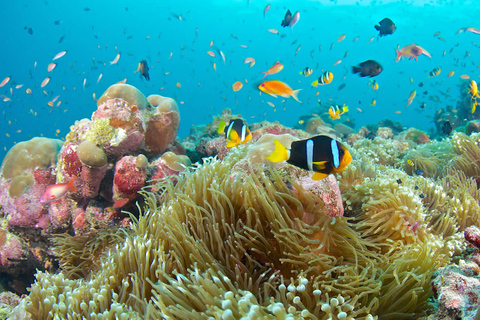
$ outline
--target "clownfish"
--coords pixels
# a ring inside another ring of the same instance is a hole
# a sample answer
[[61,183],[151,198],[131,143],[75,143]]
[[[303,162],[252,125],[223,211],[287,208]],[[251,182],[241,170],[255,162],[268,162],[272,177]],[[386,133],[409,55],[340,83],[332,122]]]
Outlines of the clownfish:
[[291,145],[291,149],[288,149],[277,140],[274,140],[275,146],[274,152],[265,159],[274,162],[279,162],[284,161],[300,168],[311,171],[316,171],[312,177],[313,180],[320,180],[332,173],[338,173],[344,170],[352,161],[352,156],[346,147],[336,140],[324,135],[319,135],[308,139],[295,141]]
[[433,77],[439,75],[441,73],[441,69],[442,68],[438,67],[436,68],[429,72],[428,78],[429,77]]
[[341,111],[340,108],[338,105],[334,105],[329,108],[328,113],[331,119],[333,120],[340,119],[340,116],[345,113],[348,112],[348,106],[344,105],[343,106]]
[[313,72],[313,70],[311,68],[307,67],[302,71],[300,71],[300,74],[302,74],[306,77],[310,76]]
[[318,79],[312,83],[312,86],[317,87],[315,86],[322,85],[323,85],[331,83],[333,79],[333,73],[329,71],[325,71]]
[[252,135],[248,127],[242,119],[234,119],[229,122],[228,127],[225,121],[221,119],[217,132],[220,133],[224,132],[225,136],[228,141],[226,147],[229,148],[245,143],[252,139]]

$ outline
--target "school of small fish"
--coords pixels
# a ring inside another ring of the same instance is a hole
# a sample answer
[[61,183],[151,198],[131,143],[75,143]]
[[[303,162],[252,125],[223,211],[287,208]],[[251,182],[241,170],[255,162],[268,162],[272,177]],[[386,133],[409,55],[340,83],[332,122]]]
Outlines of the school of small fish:
[[[62,31],[55,40],[57,50],[48,50],[48,57],[28,62],[30,79],[11,73],[0,74],[1,97],[5,105],[17,103],[23,97],[42,97],[49,113],[54,111],[65,112],[70,99],[64,92],[72,89],[77,95],[86,91],[90,100],[96,100],[107,85],[116,83],[132,83],[136,85],[155,86],[155,90],[165,90],[178,99],[181,95],[188,96],[189,85],[176,69],[187,59],[192,59],[191,52],[198,56],[194,63],[196,67],[184,72],[195,81],[195,87],[202,89],[205,84],[216,80],[221,98],[228,104],[231,98],[225,92],[234,92],[235,105],[240,106],[243,98],[259,106],[257,118],[266,117],[267,112],[287,109],[292,99],[310,105],[319,105],[332,120],[347,119],[354,114],[374,109],[378,112],[383,112],[384,99],[377,97],[383,91],[402,87],[392,95],[389,104],[408,107],[413,104],[419,110],[431,110],[438,106],[446,99],[452,100],[449,88],[436,94],[429,93],[430,88],[449,81],[453,87],[456,81],[464,81],[468,90],[460,93],[471,100],[471,112],[475,113],[480,97],[475,79],[478,75],[474,68],[480,67],[470,60],[480,46],[475,41],[471,41],[472,49],[461,54],[457,52],[459,44],[451,44],[455,36],[462,42],[480,35],[480,30],[471,25],[450,31],[448,26],[428,35],[441,45],[440,51],[426,38],[397,41],[394,45],[390,44],[391,56],[379,56],[372,47],[395,38],[403,26],[397,26],[391,18],[372,19],[369,34],[353,34],[339,24],[332,27],[329,41],[314,37],[310,44],[302,37],[306,34],[325,34],[324,30],[318,26],[308,25],[315,18],[311,11],[295,7],[287,8],[276,3],[267,3],[256,9],[259,20],[249,19],[248,23],[261,25],[256,35],[249,38],[238,30],[225,30],[228,40],[215,36],[199,25],[190,30],[193,40],[175,48],[165,43],[154,52],[141,54],[117,42],[103,43],[92,27],[95,48],[99,53],[86,59],[70,47],[65,47],[70,40],[69,36]],[[348,96],[353,86],[347,80],[348,76],[362,85],[368,97],[359,98],[358,106],[352,106],[351,110],[345,105],[337,104],[343,95]],[[385,76],[396,78],[392,65],[398,66],[402,76],[405,65],[416,63],[415,67],[423,73],[423,78],[407,75],[410,80],[402,84],[393,84],[391,80],[386,80]],[[171,13],[167,22],[182,26],[191,23],[189,10],[182,13]],[[258,41],[270,41],[278,53],[264,53],[255,47]],[[162,32],[151,32],[141,35],[142,40],[151,44],[156,38],[162,39]],[[71,85],[64,84],[59,78],[61,74],[80,75]],[[456,67],[449,66],[437,58],[453,55]],[[40,32],[34,32],[34,26],[25,26],[24,31],[29,37],[35,38]],[[140,37],[125,28],[123,32],[127,41]],[[34,106],[30,113],[35,116],[39,110]],[[360,45],[364,46],[360,55],[355,48]],[[332,58],[327,61],[323,61],[325,52]],[[84,71],[85,65],[88,61],[90,69]],[[426,67],[422,63],[433,62]],[[273,109],[264,109],[268,105]]]

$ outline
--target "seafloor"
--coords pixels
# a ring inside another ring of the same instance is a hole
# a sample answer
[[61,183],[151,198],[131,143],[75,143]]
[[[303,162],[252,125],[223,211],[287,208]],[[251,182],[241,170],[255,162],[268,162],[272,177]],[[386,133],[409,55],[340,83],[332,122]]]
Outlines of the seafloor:
[[[64,140],[37,138],[16,144],[3,160],[0,181],[0,206],[2,221],[0,232],[0,271],[2,276],[1,319],[228,319],[477,319],[480,264],[480,193],[478,186],[480,175],[480,126],[469,113],[470,100],[459,101],[456,110],[442,110],[435,119],[438,131],[429,134],[388,120],[356,130],[316,115],[302,116],[297,128],[289,128],[277,123],[248,123],[253,139],[228,149],[225,135],[217,132],[219,122],[242,118],[226,110],[211,123],[193,128],[190,136],[181,141],[177,136],[181,115],[174,99],[155,95],[145,96],[133,86],[118,84],[109,88],[98,101],[98,108],[91,119],[77,120]],[[326,135],[343,143],[354,159],[344,171],[319,181],[311,180],[312,173],[284,162],[274,163],[265,158],[273,152],[275,139],[286,145],[316,135]]]

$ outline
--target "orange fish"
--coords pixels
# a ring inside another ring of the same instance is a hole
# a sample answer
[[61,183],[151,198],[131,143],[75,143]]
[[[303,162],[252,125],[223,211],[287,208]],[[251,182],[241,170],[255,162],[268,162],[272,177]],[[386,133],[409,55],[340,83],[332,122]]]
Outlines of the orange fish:
[[268,71],[261,73],[265,73],[265,75],[262,79],[269,75],[275,74],[281,71],[284,67],[278,60],[273,66],[268,69]]
[[468,75],[464,75],[466,74],[460,76],[461,79],[466,79],[466,80],[470,79],[470,76]]
[[454,75],[455,71],[453,70],[448,73],[448,78]]
[[50,63],[48,66],[47,70],[49,71],[47,72],[51,72],[56,66],[56,64],[54,63]]
[[294,90],[287,85],[287,84],[277,80],[273,80],[271,81],[267,81],[260,84],[258,88],[263,92],[268,94],[274,97],[277,97],[277,95],[281,96],[285,98],[293,97],[296,101],[300,102],[297,97],[298,93],[301,89],[295,90]]
[[66,51],[61,51],[63,52],[60,52],[54,56],[55,57],[51,60],[55,60],[58,59],[62,57],[66,54]]
[[464,29],[466,30],[464,31],[468,31],[476,34],[480,34],[480,30],[476,28],[472,27],[468,27]]
[[41,85],[42,89],[44,87],[49,83],[50,79],[48,76],[47,78],[46,78],[42,81]]
[[403,58],[409,58],[409,60],[413,59],[417,60],[418,56],[422,54],[424,54],[430,58],[431,58],[431,56],[428,51],[427,51],[421,47],[415,44],[411,44],[403,47],[400,50],[398,45],[396,51],[397,56],[395,62],[399,61]]
[[119,54],[121,53],[118,53],[113,61],[110,62],[110,65],[116,64],[119,60],[121,55]]
[[235,92],[240,90],[243,86],[242,82],[238,81],[236,82],[232,85],[233,92],[234,90]]
[[337,40],[337,43],[340,42],[345,39],[346,35],[344,34],[342,34],[342,36],[341,34]]
[[250,67],[253,67],[254,66],[256,61],[255,60],[254,58],[248,57],[249,58],[245,58],[244,61],[245,65],[246,63],[250,63]]
[[407,107],[412,103],[414,98],[415,98],[416,94],[416,91],[415,90],[411,92],[409,96],[407,105],[405,106]]
[[2,87],[6,85],[10,80],[11,79],[10,77],[6,77],[0,84],[0,87]]
[[65,196],[68,191],[78,191],[78,189],[74,186],[74,182],[75,176],[67,183],[59,183],[52,185],[47,186],[46,190],[45,191],[41,197],[39,201],[41,203],[46,203],[57,202],[64,196]]
[[207,51],[207,54],[212,57],[215,57],[215,53],[212,51]]

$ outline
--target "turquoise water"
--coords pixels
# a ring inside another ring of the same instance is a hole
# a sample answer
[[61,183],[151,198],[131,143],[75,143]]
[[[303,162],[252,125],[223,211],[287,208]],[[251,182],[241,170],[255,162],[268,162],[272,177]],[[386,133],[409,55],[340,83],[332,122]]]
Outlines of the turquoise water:
[[[480,35],[468,32],[455,34],[458,29],[471,26],[479,28],[478,19],[480,8],[473,0],[457,6],[458,1],[257,1],[101,1],[59,1],[4,1],[0,15],[2,40],[0,81],[9,75],[11,79],[0,91],[1,116],[0,160],[13,144],[37,136],[64,137],[75,120],[89,118],[96,109],[93,93],[98,97],[111,85],[124,79],[147,95],[159,94],[177,99],[181,114],[180,138],[188,136],[191,126],[208,123],[225,108],[231,108],[234,114],[240,114],[250,123],[266,120],[277,120],[288,126],[295,125],[302,114],[326,112],[330,103],[347,104],[351,110],[340,121],[350,118],[355,121],[355,128],[387,118],[425,130],[433,130],[432,117],[439,109],[456,103],[462,94],[458,86],[462,73],[478,79],[477,60]],[[299,95],[300,103],[292,99],[275,98],[259,92],[257,88],[265,71],[278,60],[284,65],[283,71],[266,79],[284,81],[294,89],[302,89]],[[385,68],[376,79],[380,90],[374,91],[367,85],[370,80],[351,73],[351,66],[372,58]],[[414,42],[429,51],[433,57],[420,56],[418,60],[394,62],[396,45],[404,46]],[[393,35],[378,38],[374,25],[386,17],[392,18],[398,29]],[[300,21],[292,28],[282,28],[280,24],[287,9],[301,14]],[[335,78],[330,85],[314,88],[310,84],[321,75],[322,69],[332,71]],[[150,67],[151,80],[147,82],[134,72],[141,59],[146,59]],[[48,74],[47,67],[55,55],[65,49],[68,53],[56,61],[57,67]],[[411,105],[405,108],[411,90],[417,90],[417,96]],[[315,70],[309,78],[298,73],[307,66]],[[439,66],[443,69],[439,76],[428,78],[428,73]],[[239,80],[245,85],[239,92],[233,92],[232,84]],[[257,62],[252,68],[242,62],[246,57],[253,57]],[[46,76],[52,79],[46,87],[39,88]],[[52,109],[47,103],[56,96],[60,96]],[[117,64],[109,64],[119,52],[121,56]],[[264,7],[270,3],[272,7],[263,18]],[[279,35],[270,33],[267,29],[278,29]],[[447,79],[449,70],[455,70],[455,75]],[[217,56],[209,57],[207,50],[213,51]],[[225,53],[225,65],[218,51]],[[376,106],[370,106],[371,99],[376,99]],[[318,106],[318,98],[322,101],[322,110]],[[346,39],[337,42],[342,33]],[[27,87],[32,90],[31,96],[26,93]],[[426,101],[425,110],[418,107]],[[11,101],[1,102],[7,96]],[[345,88],[339,91],[338,87],[343,84]],[[340,58],[342,63],[333,66]],[[212,67],[215,61],[217,70]]]

